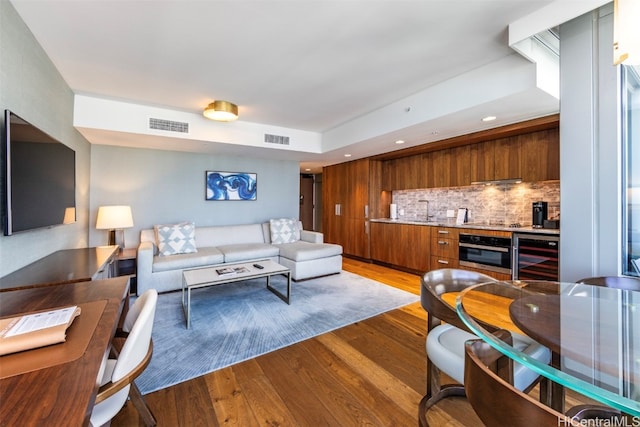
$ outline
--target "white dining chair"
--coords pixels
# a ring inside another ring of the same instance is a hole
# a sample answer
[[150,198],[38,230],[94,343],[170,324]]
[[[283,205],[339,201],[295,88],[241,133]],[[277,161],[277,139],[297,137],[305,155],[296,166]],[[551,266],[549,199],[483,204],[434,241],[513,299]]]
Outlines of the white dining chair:
[[157,290],[151,289],[146,291],[135,301],[125,319],[122,329],[126,337],[122,349],[113,351],[116,357],[107,360],[100,383],[100,387],[90,419],[91,425],[95,427],[106,425],[121,410],[129,397],[142,417],[146,425],[156,426],[156,420],[148,407],[134,381],[146,368],[151,359],[153,346],[151,337],[158,296]]

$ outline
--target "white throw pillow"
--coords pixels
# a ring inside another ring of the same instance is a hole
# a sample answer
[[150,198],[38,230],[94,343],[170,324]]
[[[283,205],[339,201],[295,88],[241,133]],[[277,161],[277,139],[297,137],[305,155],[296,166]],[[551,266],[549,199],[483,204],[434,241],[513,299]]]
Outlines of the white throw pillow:
[[288,218],[283,218],[279,219],[270,219],[270,232],[271,242],[275,244],[290,243],[300,240],[300,228],[298,219]]
[[197,252],[195,241],[195,224],[192,222],[181,222],[183,223],[168,225],[154,225],[159,254],[163,256]]

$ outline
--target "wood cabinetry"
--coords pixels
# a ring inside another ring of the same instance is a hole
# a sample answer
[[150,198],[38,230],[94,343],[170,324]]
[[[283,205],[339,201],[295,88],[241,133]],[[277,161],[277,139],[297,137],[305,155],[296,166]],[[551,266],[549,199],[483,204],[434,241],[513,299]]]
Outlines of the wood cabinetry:
[[557,128],[553,128],[444,149],[382,161],[382,189],[387,190],[465,186],[475,182],[519,178],[526,182],[553,180],[559,180],[559,132]]
[[519,178],[526,182],[553,180],[559,180],[559,135],[557,129],[549,129],[475,144],[470,147],[470,168],[471,182]]
[[431,250],[430,269],[432,270],[444,268],[458,268],[458,229],[451,227],[431,227]]
[[428,226],[372,222],[371,225],[371,257],[373,260],[423,273],[429,271],[430,265],[430,232],[432,227]]
[[530,182],[549,180],[559,180],[560,176],[559,159],[560,161],[559,146],[559,136],[557,130],[546,130],[530,134],[522,135],[519,137],[522,154],[523,163],[521,165],[521,173],[523,181]]
[[381,166],[380,162],[363,159],[327,167],[323,171],[323,229],[325,241],[342,245],[344,254],[367,259],[370,257],[369,248],[369,218],[384,215],[378,210],[381,203],[380,198]]
[[404,157],[383,162],[382,177],[382,189],[386,190],[390,190],[414,188],[425,188],[432,187],[433,177],[429,167],[430,153],[426,154]]

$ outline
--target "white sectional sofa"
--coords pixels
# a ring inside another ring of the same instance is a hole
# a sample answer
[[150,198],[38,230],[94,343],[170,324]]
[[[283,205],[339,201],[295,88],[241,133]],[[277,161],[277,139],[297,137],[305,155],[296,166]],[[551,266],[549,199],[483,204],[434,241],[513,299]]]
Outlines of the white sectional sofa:
[[304,230],[299,222],[299,239],[290,243],[272,243],[270,222],[257,224],[195,227],[195,252],[164,255],[160,253],[156,229],[146,229],[141,231],[137,257],[137,293],[141,294],[150,287],[160,292],[182,289],[182,270],[186,269],[226,263],[266,259],[270,259],[290,269],[293,280],[301,280],[340,272],[342,268],[342,246],[324,243],[322,233]]

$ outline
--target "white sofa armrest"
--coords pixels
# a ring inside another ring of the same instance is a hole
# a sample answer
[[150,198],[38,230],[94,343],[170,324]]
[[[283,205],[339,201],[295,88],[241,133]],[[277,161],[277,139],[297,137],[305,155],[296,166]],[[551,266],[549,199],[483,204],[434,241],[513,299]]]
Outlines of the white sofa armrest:
[[301,240],[304,241],[312,243],[323,243],[323,233],[313,231],[305,230],[301,230]]

